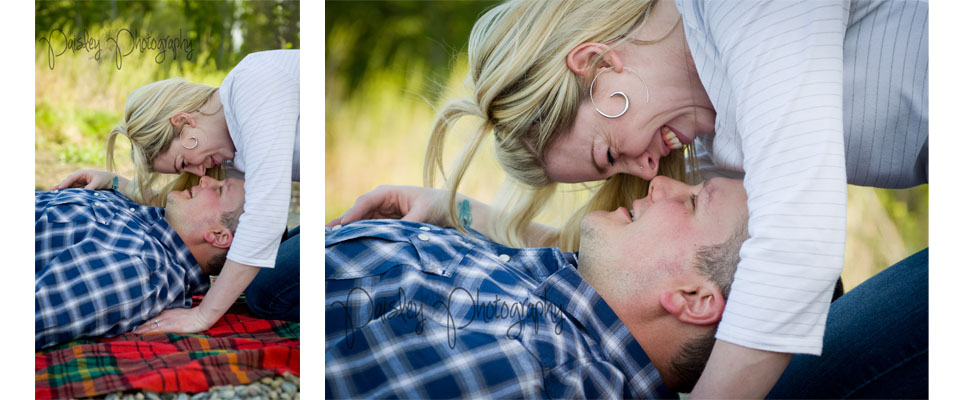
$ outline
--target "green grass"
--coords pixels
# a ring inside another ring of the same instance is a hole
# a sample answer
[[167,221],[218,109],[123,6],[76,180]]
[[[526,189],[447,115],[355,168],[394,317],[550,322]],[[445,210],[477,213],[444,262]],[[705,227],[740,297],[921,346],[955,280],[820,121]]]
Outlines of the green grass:
[[[118,71],[112,57],[102,54],[100,63],[93,59],[93,53],[82,51],[74,53],[69,51],[58,57],[53,71],[49,68],[46,44],[37,42],[35,50],[35,153],[35,185],[39,190],[48,188],[76,169],[87,168],[106,169],[106,140],[111,129],[121,123],[124,104],[129,93],[145,84],[172,77],[182,77],[190,81],[217,86],[227,74],[227,70],[220,70],[212,63],[210,54],[197,52],[192,60],[184,60],[182,52],[177,62],[170,57],[160,65],[154,61],[154,52],[135,52],[123,58],[123,66]],[[129,175],[133,172],[128,158],[129,144],[123,137],[117,140],[118,167],[123,174]],[[131,27],[131,20],[118,19],[104,24],[95,24],[86,28],[92,33],[114,32],[123,27]],[[142,21],[146,30],[164,31],[151,28],[149,16]],[[69,25],[63,31],[73,31]]]

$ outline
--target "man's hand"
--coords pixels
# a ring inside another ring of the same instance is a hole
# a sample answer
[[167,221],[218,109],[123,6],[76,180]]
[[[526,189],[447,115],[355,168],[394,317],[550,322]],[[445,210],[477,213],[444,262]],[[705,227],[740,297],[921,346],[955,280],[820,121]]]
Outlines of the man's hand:
[[163,311],[158,315],[140,325],[133,333],[140,334],[151,332],[195,333],[209,329],[216,321],[206,321],[201,314],[198,307],[189,309],[181,308],[168,309]]

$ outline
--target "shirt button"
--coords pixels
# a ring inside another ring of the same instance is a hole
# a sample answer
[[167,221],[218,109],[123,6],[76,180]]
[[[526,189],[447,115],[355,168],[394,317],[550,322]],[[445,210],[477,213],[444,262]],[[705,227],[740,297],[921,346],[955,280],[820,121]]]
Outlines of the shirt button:
[[133,209],[132,206],[129,210],[130,212],[134,212],[136,211],[134,207]]
[[430,228],[425,226],[422,226],[418,228],[421,230],[428,231],[430,231]]
[[509,255],[503,254],[501,254],[497,257],[503,262],[507,262],[511,259]]
[[95,206],[99,207],[99,206],[103,205],[99,202],[95,202]]
[[429,241],[429,236],[425,234],[420,234],[417,236],[420,240],[425,241]]
[[342,225],[338,224],[336,225],[331,229],[335,231],[341,229],[342,227]]
[[95,192],[94,195],[96,196],[100,196],[100,193],[99,192]]

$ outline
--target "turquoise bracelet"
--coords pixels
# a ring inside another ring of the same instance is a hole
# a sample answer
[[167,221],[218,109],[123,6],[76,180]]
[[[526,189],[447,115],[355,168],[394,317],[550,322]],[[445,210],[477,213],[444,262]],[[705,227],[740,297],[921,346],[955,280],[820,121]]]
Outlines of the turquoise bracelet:
[[112,179],[111,189],[115,191],[119,190],[118,189],[119,183],[118,175],[115,175]]

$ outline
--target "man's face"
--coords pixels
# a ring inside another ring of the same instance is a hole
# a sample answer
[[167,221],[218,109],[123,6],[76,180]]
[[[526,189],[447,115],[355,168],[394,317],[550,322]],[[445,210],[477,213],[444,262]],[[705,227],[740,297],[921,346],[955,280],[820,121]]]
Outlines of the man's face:
[[644,281],[643,276],[662,273],[664,268],[675,268],[693,265],[696,253],[703,246],[719,244],[729,239],[747,219],[746,193],[740,180],[714,178],[695,186],[688,185],[666,177],[660,176],[651,181],[649,195],[645,198],[635,200],[633,204],[634,217],[623,207],[611,212],[596,211],[585,216],[581,223],[581,235],[580,264],[590,269],[589,273],[624,274]]
[[212,223],[217,221],[222,213],[237,210],[242,204],[244,197],[243,180],[231,178],[223,181],[204,176],[198,185],[186,190],[170,192],[167,197],[166,213],[169,218],[174,218],[199,228],[204,229]]

